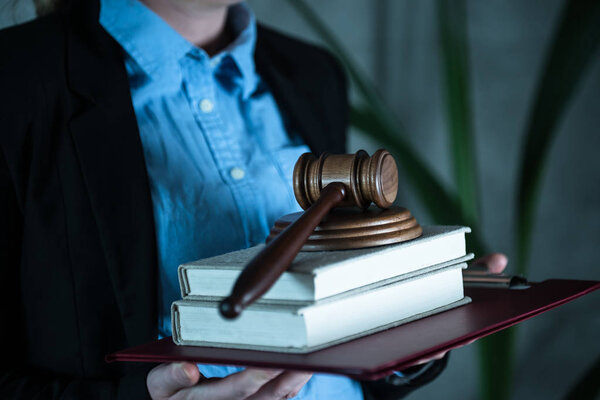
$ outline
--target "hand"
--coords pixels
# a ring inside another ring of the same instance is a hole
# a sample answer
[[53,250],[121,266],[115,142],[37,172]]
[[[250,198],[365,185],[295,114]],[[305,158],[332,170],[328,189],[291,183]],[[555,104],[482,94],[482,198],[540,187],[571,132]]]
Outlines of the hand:
[[161,364],[150,371],[147,377],[147,387],[152,399],[157,400],[190,400],[194,399],[203,400],[240,399],[257,400],[287,399],[295,396],[312,376],[310,373],[250,368],[223,378],[206,378],[201,375],[196,365],[188,362],[180,363]]
[[475,260],[470,264],[467,270],[476,269],[481,269],[489,273],[494,274],[499,274],[503,272],[506,267],[508,262],[508,258],[504,254],[500,253],[491,253]]
[[[482,273],[501,274],[507,266],[508,258],[503,253],[491,253],[475,260],[468,266],[467,271],[472,270],[481,270]],[[440,359],[444,357],[447,351],[443,351],[435,354],[435,355],[419,360],[415,365],[427,363],[431,361]],[[474,340],[464,344],[467,345],[472,343],[476,340]]]

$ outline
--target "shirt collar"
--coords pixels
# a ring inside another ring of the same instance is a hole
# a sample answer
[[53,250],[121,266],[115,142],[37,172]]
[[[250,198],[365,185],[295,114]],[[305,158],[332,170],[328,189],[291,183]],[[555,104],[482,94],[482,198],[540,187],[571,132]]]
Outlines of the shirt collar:
[[234,62],[242,78],[242,91],[244,98],[249,97],[256,88],[258,81],[258,77],[255,68],[254,55],[256,40],[256,21],[254,15],[245,3],[242,3],[230,6],[228,14],[228,24],[233,33],[236,38],[220,53],[214,56],[215,59],[223,58],[229,55]]
[[172,73],[179,70],[178,60],[193,48],[193,45],[180,35],[155,13],[137,0],[101,0],[100,17],[100,23],[104,28],[121,46],[125,51],[152,80],[164,80],[174,75],[180,81],[180,73],[176,75]]
[[[184,38],[155,13],[137,0],[101,0],[100,23],[105,29],[150,78],[162,81],[174,79],[181,82],[181,72],[179,66],[179,61],[190,52],[199,53],[201,57],[208,61],[208,56],[202,49],[198,49],[191,43]],[[213,57],[217,68],[223,59],[230,57],[233,61],[241,77],[242,92],[245,98],[253,93],[258,83],[254,61],[254,53],[256,38],[256,24],[255,17],[246,4],[242,3],[231,6],[228,11],[227,23],[236,38],[221,52]]]

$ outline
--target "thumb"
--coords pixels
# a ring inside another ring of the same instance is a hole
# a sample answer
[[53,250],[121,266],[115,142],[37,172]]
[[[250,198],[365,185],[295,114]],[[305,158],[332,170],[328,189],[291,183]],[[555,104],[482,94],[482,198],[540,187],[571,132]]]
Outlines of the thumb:
[[200,380],[200,373],[196,365],[191,363],[171,363],[169,364],[161,364],[149,372],[147,379],[147,386],[149,393],[153,399],[165,399],[182,389],[193,386]]
[[507,266],[508,262],[508,258],[504,254],[500,253],[492,253],[481,257],[473,261],[469,266],[467,271],[472,272],[480,273],[497,274],[501,274]]

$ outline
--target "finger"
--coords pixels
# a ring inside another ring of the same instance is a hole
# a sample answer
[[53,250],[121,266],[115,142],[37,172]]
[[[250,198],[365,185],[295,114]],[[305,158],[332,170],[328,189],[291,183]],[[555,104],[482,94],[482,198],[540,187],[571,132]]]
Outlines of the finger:
[[286,371],[280,375],[265,384],[255,393],[251,396],[246,399],[248,400],[270,400],[289,399],[296,396],[312,376],[312,373]]
[[[430,357],[419,359],[415,364],[415,365],[419,365],[427,363],[433,361],[442,359],[448,352],[450,350],[446,350],[446,351],[439,352]],[[477,341],[477,339],[472,339],[463,344],[460,345],[452,348],[453,350],[456,349],[469,345]]]
[[469,269],[484,268],[490,273],[494,274],[498,274],[503,272],[506,267],[508,262],[508,258],[504,254],[500,253],[493,253],[477,259],[470,264]]
[[189,363],[172,363],[168,364],[162,364],[151,370],[147,377],[147,388],[152,398],[165,398],[170,396],[182,389],[195,385],[200,380],[200,373],[195,364]]
[[252,368],[233,374],[221,379],[208,380],[204,381],[199,385],[181,392],[184,398],[221,400],[230,399],[245,399],[255,393],[264,385],[273,379],[278,377],[283,371],[277,370],[256,369]]
[[429,362],[442,359],[447,353],[449,351],[444,351],[437,353],[432,356],[425,358],[419,359],[415,365],[419,365],[429,363]]

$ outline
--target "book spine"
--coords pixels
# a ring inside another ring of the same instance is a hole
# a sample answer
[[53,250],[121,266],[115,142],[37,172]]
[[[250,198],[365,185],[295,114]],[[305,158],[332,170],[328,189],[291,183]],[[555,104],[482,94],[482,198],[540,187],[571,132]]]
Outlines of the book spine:
[[183,265],[182,265],[178,267],[178,278],[180,286],[181,294],[181,298],[184,299],[190,294],[190,288],[188,279],[187,268]]
[[175,301],[171,307],[171,312],[172,334],[173,342],[177,345],[184,345],[185,343],[181,339],[181,331],[180,316],[177,303]]

